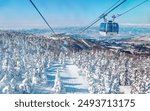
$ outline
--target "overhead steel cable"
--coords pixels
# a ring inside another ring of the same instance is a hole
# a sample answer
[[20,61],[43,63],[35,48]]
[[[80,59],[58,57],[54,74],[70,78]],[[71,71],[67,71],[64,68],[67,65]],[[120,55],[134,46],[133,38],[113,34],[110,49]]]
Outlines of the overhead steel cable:
[[117,2],[105,11],[104,13],[106,13],[119,3],[121,0],[118,0]]
[[137,5],[122,13],[123,14],[118,14],[116,17],[116,18],[121,16],[131,11],[145,3],[149,1],[150,0],[146,0]]
[[[107,13],[107,12],[120,2],[122,0],[118,0],[117,2],[104,12],[103,14]],[[88,24],[91,24],[98,20],[99,18],[99,17],[90,23]]]
[[49,24],[45,18],[44,17],[36,6],[33,2],[32,0],[29,0],[33,6],[35,8],[42,18],[47,25],[54,35],[56,35],[55,31],[53,29]]
[[[99,19],[97,19],[92,23],[80,32],[77,34],[80,34],[84,32],[96,23],[100,20],[106,16],[110,13],[121,5],[128,0],[123,0],[121,3],[120,0],[118,1],[112,6],[104,13],[97,18]],[[120,2],[120,3],[119,4],[119,2]]]

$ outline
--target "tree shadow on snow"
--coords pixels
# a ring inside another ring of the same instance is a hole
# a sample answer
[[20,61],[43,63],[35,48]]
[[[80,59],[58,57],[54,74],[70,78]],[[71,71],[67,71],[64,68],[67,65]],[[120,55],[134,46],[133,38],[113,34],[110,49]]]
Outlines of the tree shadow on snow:
[[70,87],[65,87],[65,91],[68,93],[88,93],[88,89],[86,89],[80,88],[82,89],[78,88]]
[[63,85],[67,86],[65,85],[72,86],[77,86],[82,84],[76,83],[78,84],[68,83],[63,83]]
[[77,79],[74,77],[61,77],[61,80],[66,80],[73,79]]
[[49,81],[47,81],[49,86],[53,86],[54,84],[55,76],[47,75],[47,80]]

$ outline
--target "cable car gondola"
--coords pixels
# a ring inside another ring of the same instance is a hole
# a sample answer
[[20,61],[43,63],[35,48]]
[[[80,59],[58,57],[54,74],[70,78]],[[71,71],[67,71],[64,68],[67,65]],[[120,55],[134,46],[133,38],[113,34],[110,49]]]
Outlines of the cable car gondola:
[[99,31],[100,35],[106,36],[107,35],[117,35],[119,32],[119,24],[111,20],[107,21],[105,21],[105,22],[100,24],[100,28]]
[[137,5],[124,12],[120,14],[114,15],[112,16],[112,20],[107,21],[105,18],[108,14],[109,14],[114,10],[127,1],[128,0],[118,0],[117,2],[102,14],[96,19],[86,27],[78,34],[80,34],[84,32],[94,25],[95,24],[102,19],[104,19],[104,23],[101,23],[99,29],[100,36],[101,35],[105,36],[109,35],[107,36],[117,35],[119,32],[119,24],[115,22],[114,23],[114,19],[115,19],[131,11],[145,3],[149,1],[150,0],[145,0],[140,3]]

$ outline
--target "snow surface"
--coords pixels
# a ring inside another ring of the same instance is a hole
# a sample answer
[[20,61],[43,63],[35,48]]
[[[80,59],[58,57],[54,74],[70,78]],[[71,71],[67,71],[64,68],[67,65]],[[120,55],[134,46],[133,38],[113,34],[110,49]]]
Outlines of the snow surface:
[[[62,80],[63,82],[66,93],[83,93],[81,94],[85,93],[88,93],[88,88],[89,86],[87,81],[85,77],[80,75],[79,74],[79,68],[77,66],[73,65],[67,65],[66,68],[66,72],[61,75],[64,80]],[[68,78],[68,80],[66,79],[64,78]]]
[[124,94],[130,94],[131,90],[131,86],[120,86],[120,92]]

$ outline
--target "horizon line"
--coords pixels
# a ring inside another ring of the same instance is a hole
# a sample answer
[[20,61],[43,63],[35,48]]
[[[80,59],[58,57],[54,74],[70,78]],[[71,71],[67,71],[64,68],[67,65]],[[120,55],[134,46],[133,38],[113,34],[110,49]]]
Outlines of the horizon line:
[[[4,29],[14,30],[21,29],[19,30],[28,29],[47,29],[49,28],[45,25],[31,25],[33,26],[29,25],[25,25],[27,26],[0,26],[0,30],[4,30],[2,29],[6,30]],[[88,25],[81,25],[83,26],[79,25],[63,25],[65,26],[59,25],[54,25],[56,26],[52,26],[52,28],[60,28],[75,27],[85,27]],[[120,26],[148,26],[149,28],[150,24],[143,24],[129,23],[120,23]],[[98,27],[100,25],[94,25],[96,26],[92,26],[94,27]]]

